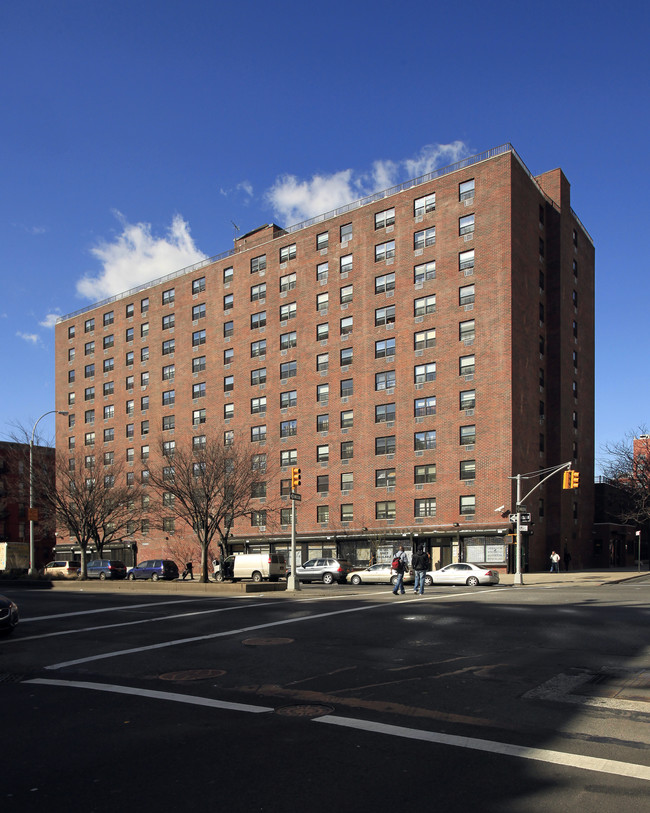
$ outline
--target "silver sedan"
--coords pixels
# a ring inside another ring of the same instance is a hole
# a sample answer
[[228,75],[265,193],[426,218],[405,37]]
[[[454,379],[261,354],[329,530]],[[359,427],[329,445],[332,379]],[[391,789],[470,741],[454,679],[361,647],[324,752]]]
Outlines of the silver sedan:
[[454,563],[446,566],[439,570],[432,571],[428,571],[425,577],[425,585],[447,584],[476,586],[480,584],[491,585],[499,583],[499,573],[495,570],[469,563]]
[[[348,577],[350,582],[355,585],[366,583],[395,584],[397,580],[397,574],[393,571],[390,563],[376,564],[364,569],[352,572]],[[404,577],[404,583],[413,582],[413,575],[409,572],[405,572]]]

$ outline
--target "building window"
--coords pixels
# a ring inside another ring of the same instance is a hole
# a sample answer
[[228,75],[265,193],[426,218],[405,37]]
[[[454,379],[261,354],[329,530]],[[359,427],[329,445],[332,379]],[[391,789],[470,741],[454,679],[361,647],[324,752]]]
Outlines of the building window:
[[134,375],[130,375],[125,378],[125,389],[128,391],[132,391],[134,388]]
[[250,290],[250,301],[254,302],[255,301],[264,300],[266,296],[266,282],[261,284],[252,286]]
[[205,370],[207,365],[206,364],[206,356],[198,356],[192,359],[192,373],[198,373]]
[[251,259],[250,264],[250,273],[257,273],[266,270],[266,255],[261,255]]
[[234,403],[225,403],[224,406],[224,420],[231,420],[234,416]]
[[428,450],[432,450],[436,448],[436,430],[427,430],[429,431],[419,432],[414,434],[414,450],[419,451]]
[[[223,283],[228,284],[232,282],[234,277],[234,271],[233,267],[228,267],[223,270]],[[253,273],[252,266],[251,267],[251,273]]]
[[435,244],[436,234],[435,225],[427,229],[418,231],[414,233],[414,250],[420,250]]
[[317,522],[323,524],[328,523],[329,519],[329,505],[322,505],[317,507]]
[[395,388],[396,384],[396,372],[393,370],[375,374],[375,391],[378,391]]
[[234,430],[226,430],[224,433],[224,446],[228,447],[234,444]]
[[436,516],[436,498],[427,498],[423,499],[418,499],[414,500],[414,517],[432,517]]
[[329,414],[325,414],[317,415],[317,432],[325,432],[329,430]]
[[340,426],[342,429],[351,428],[353,425],[353,410],[345,410],[340,413]]
[[396,470],[392,467],[387,469],[375,470],[375,487],[380,488],[394,488],[396,483]]
[[316,303],[318,311],[326,311],[328,307],[329,301],[329,295],[328,291],[323,293],[317,294],[317,301]]
[[475,288],[474,283],[470,285],[459,287],[459,305],[464,306],[475,303]]
[[174,288],[162,291],[162,305],[168,305],[173,304],[175,299],[175,289]]
[[316,246],[317,250],[323,250],[328,248],[328,244],[329,236],[328,232],[325,232],[317,234],[316,239]]
[[93,378],[95,373],[95,365],[93,364],[88,364],[90,365],[85,365],[84,370],[84,377],[87,378]]
[[384,242],[375,246],[375,262],[387,260],[394,258],[395,254],[395,240]]
[[114,441],[115,433],[114,428],[108,428],[103,430],[103,438],[105,443]]
[[340,319],[340,335],[348,335],[352,333],[353,329],[353,317],[350,316]]
[[420,217],[435,210],[435,193],[431,193],[427,195],[414,200],[414,217]]
[[162,347],[162,355],[169,355],[175,352],[175,339],[170,339],[172,340],[167,340],[163,342]]
[[110,358],[104,359],[103,366],[103,372],[106,373],[112,372],[114,369],[114,358]]
[[316,360],[316,370],[319,372],[325,372],[328,370],[328,366],[329,354],[327,353],[317,355]]
[[414,317],[425,316],[423,315],[434,313],[436,309],[436,294],[414,300]]
[[296,273],[292,273],[287,275],[280,277],[279,287],[281,292],[288,292],[296,287],[296,279],[297,281]]
[[103,315],[103,326],[106,327],[111,325],[114,321],[114,313],[115,312],[111,311],[104,314]]
[[340,304],[350,304],[353,300],[353,285],[348,285],[350,286],[345,286],[340,289]]
[[349,347],[350,348],[342,348],[340,351],[340,367],[349,367],[353,362],[353,348]]
[[395,454],[396,448],[396,437],[392,434],[391,436],[379,437],[375,438],[375,456],[384,455]]
[[341,504],[340,510],[341,522],[353,522],[353,504]]
[[95,396],[95,388],[93,387],[87,387],[84,391],[84,400],[87,401],[93,401]]
[[396,505],[395,501],[382,501],[380,502],[376,502],[375,507],[375,518],[379,520],[394,520],[396,515]]
[[163,416],[162,423],[162,427],[163,431],[169,431],[175,429],[175,416],[173,415]]
[[317,446],[317,462],[325,462],[329,461],[329,445],[327,444]]
[[375,358],[383,358],[395,356],[396,343],[394,337],[389,339],[375,342]]
[[266,354],[266,340],[259,340],[261,341],[252,342],[250,346],[250,356],[253,358],[260,357],[264,357]]
[[351,222],[340,227],[340,242],[343,243],[351,239],[353,235],[353,226]]
[[396,418],[396,408],[395,403],[385,404],[375,405],[375,423],[390,422],[394,422]]
[[470,375],[474,374],[475,370],[475,356],[473,355],[466,356],[460,357],[459,362],[459,374],[462,376]]
[[474,409],[476,403],[475,390],[471,389],[473,390],[461,391],[459,398],[460,404],[460,410]]
[[329,384],[322,384],[317,386],[317,403],[327,403],[329,399]]
[[142,314],[147,313],[149,309],[149,299],[150,298],[146,297],[141,300],[140,307],[140,309]]
[[375,309],[375,326],[386,325],[395,323],[395,306],[391,305],[386,307]]
[[280,263],[284,263],[288,261],[296,258],[297,252],[296,243],[280,248],[279,257]]
[[[206,317],[206,303],[201,303],[192,307],[192,320],[195,321]],[[224,298],[224,306],[226,300]]]
[[460,499],[459,510],[461,515],[465,516],[468,515],[474,515],[476,512],[476,503],[474,495],[468,495],[466,496],[461,496]]
[[436,343],[436,328],[424,331],[416,332],[414,335],[414,348],[416,351],[435,347]]
[[429,262],[420,264],[414,266],[414,284],[421,284],[436,278],[436,264],[434,260]]
[[140,329],[140,334],[141,338],[145,338],[148,336],[149,330],[149,322],[145,322],[141,324]]
[[206,422],[206,411],[203,407],[203,409],[199,409],[193,410],[192,415],[192,425],[197,426]]
[[461,236],[468,235],[473,233],[475,229],[475,214],[471,214],[466,216],[459,218],[459,233]]
[[375,294],[385,293],[385,292],[394,290],[395,286],[395,272],[390,272],[392,273],[376,277],[375,278]]
[[297,420],[293,419],[280,422],[280,437],[283,438],[297,435]]
[[87,446],[91,446],[95,445],[95,432],[87,432],[84,436],[84,444]]
[[285,450],[281,451],[280,455],[280,459],[281,467],[285,467],[297,464],[297,451],[295,448],[290,450]]
[[103,411],[103,416],[105,420],[109,419],[113,419],[115,414],[115,409],[113,404],[104,406]]
[[474,249],[469,250],[465,251],[459,253],[459,270],[464,272],[465,271],[469,271],[474,269]]
[[475,444],[476,440],[476,429],[475,425],[460,426],[460,445],[471,445]]
[[224,377],[224,392],[230,392],[234,390],[234,376],[230,375]]
[[297,406],[297,390],[280,393],[280,405],[281,409]]
[[84,326],[84,332],[86,333],[94,331],[95,326],[95,322],[94,318],[90,318],[85,321]]
[[317,281],[326,281],[328,277],[328,262],[324,262],[317,265]]
[[[195,399],[201,398],[206,396],[206,382],[201,382],[192,385],[192,398]],[[163,393],[163,400],[165,396],[165,393]]]
[[265,442],[267,434],[267,429],[266,425],[260,425],[251,427],[251,442]]
[[329,331],[329,327],[328,323],[324,323],[317,325],[317,333],[316,337],[317,341],[323,341],[328,339]]
[[[266,396],[261,396],[263,397],[252,398],[250,404],[251,402],[250,410],[251,414],[257,414],[266,412]],[[234,404],[233,407],[231,417],[234,415]]]
[[353,270],[353,257],[352,253],[347,255],[341,256],[340,261],[340,274],[349,273]]
[[223,334],[225,338],[233,336],[234,332],[234,322],[231,320],[224,322],[223,329]]
[[[223,311],[227,311],[231,310],[234,306],[234,294],[226,294],[223,298]],[[204,317],[198,316],[196,318],[202,318]]]
[[340,483],[340,487],[342,491],[349,491],[353,489],[353,472],[345,472],[341,474]]
[[414,484],[427,484],[436,482],[436,464],[429,464],[425,465],[414,466]]
[[473,341],[475,338],[475,319],[464,321],[459,323],[459,340],[466,342]]
[[340,395],[343,399],[343,397],[349,397],[353,395],[354,391],[353,378],[341,380],[340,385]]
[[436,414],[436,396],[429,396],[431,397],[416,399],[414,401],[414,413],[415,417],[422,417]]
[[285,304],[280,307],[280,321],[286,321],[293,318],[296,318],[297,314],[297,306],[296,302],[294,302]]
[[267,377],[267,371],[265,367],[263,368],[258,368],[251,371],[251,385],[258,385],[266,383]]
[[466,460],[464,461],[460,461],[459,478],[461,480],[474,480],[476,472],[476,460]]
[[141,362],[145,362],[149,360],[149,346],[144,346],[146,347],[142,347],[140,352],[141,358]]
[[266,510],[256,511],[252,512],[251,517],[251,527],[262,527],[266,526]]
[[84,354],[87,355],[92,355],[94,354],[95,346],[95,341],[91,341],[84,344]]
[[341,444],[341,459],[345,462],[353,459],[354,455],[354,441],[350,440],[344,440]]
[[475,179],[470,179],[470,180],[459,183],[459,200],[462,201],[467,200],[474,197],[475,191]]
[[91,410],[86,410],[84,414],[84,422],[87,424],[94,424],[95,420],[95,413],[94,409],[89,409]]
[[297,374],[297,361],[288,361],[290,362],[281,363],[280,368],[280,379],[287,379],[291,377],[295,377]]
[[195,295],[203,292],[206,288],[206,277],[202,277],[196,279],[192,281],[192,294]]
[[72,340],[75,336],[76,332],[75,326],[73,325],[68,328],[68,338]]
[[114,382],[112,381],[108,381],[110,382],[105,382],[103,386],[103,395],[106,396],[110,396],[114,394]]
[[141,435],[148,435],[149,433],[149,422],[148,420],[144,420],[142,421],[141,422]]
[[395,224],[395,208],[391,208],[375,214],[375,230],[385,228]]
[[260,328],[265,327],[267,319],[266,311],[256,313],[252,314],[250,318],[250,325],[251,329],[256,329]]
[[174,364],[170,365],[167,365],[162,368],[162,381],[173,381],[175,377],[175,365]]

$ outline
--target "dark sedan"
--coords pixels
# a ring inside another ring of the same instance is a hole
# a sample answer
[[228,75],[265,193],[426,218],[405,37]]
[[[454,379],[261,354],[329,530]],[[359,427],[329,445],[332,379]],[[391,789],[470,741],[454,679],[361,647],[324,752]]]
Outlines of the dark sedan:
[[16,604],[11,600],[0,594],[0,633],[5,634],[9,634],[13,631],[17,624],[19,619],[18,608]]

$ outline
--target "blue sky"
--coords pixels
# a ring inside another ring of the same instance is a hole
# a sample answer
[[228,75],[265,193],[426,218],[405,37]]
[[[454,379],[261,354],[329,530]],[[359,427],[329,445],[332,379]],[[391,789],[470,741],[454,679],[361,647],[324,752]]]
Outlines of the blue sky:
[[[243,232],[272,221],[285,226],[461,157],[510,141],[534,174],[561,166],[572,185],[572,205],[595,241],[597,262],[596,449],[647,423],[650,379],[646,373],[648,283],[643,248],[648,227],[649,12],[648,3],[480,2],[451,3],[369,0],[313,4],[284,0],[270,4],[241,0],[236,3],[177,0],[23,0],[0,4],[0,305],[1,357],[0,438],[7,439],[17,422],[28,427],[54,404],[54,319],[102,298],[231,248],[235,222]],[[51,416],[38,425],[45,436],[54,436]]]

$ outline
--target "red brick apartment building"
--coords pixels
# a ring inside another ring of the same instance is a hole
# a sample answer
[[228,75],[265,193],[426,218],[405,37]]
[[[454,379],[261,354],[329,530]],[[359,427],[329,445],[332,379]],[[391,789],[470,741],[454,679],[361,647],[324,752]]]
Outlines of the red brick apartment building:
[[[232,550],[287,550],[290,540],[288,483],[291,465],[302,468],[301,502],[297,504],[298,545],[301,557],[340,555],[360,563],[374,555],[386,559],[397,545],[425,544],[436,563],[465,560],[505,567],[512,564],[508,511],[515,508],[514,476],[569,462],[582,473],[580,489],[563,492],[560,475],[549,480],[525,501],[533,521],[525,540],[524,562],[531,569],[545,569],[551,549],[570,549],[575,567],[589,563],[593,517],[594,397],[594,245],[570,205],[570,185],[559,168],[534,178],[509,143],[286,229],[268,224],[237,239],[232,250],[60,319],[56,329],[56,407],[71,414],[57,419],[57,448],[113,453],[139,476],[150,448],[170,440],[188,446],[194,437],[243,435],[276,465],[256,518],[236,521]],[[112,553],[128,561],[135,540],[142,556],[166,555],[170,534],[146,523]],[[265,499],[281,495],[285,509],[278,519],[263,525]],[[524,480],[524,494],[540,482],[538,476]],[[64,535],[62,552],[74,550],[73,540]],[[175,528],[175,534],[191,538],[192,530]]]

